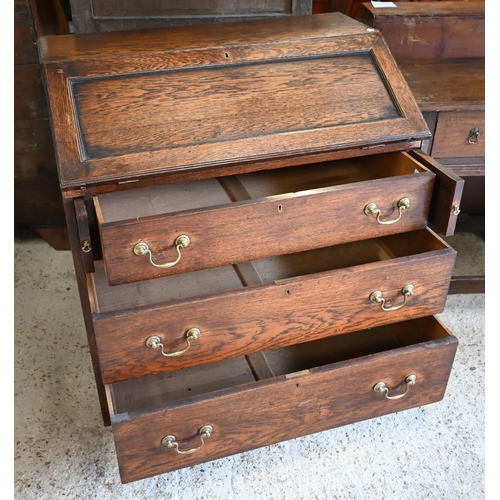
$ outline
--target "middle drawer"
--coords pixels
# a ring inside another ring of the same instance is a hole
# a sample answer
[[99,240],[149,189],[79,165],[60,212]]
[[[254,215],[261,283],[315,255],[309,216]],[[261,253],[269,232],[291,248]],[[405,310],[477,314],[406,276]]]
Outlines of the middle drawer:
[[204,270],[148,281],[109,287],[101,261],[96,264],[96,271],[89,279],[94,328],[103,377],[105,384],[188,367],[348,332],[439,313],[443,311],[455,260],[456,252],[428,228],[406,233],[259,260],[249,263]]

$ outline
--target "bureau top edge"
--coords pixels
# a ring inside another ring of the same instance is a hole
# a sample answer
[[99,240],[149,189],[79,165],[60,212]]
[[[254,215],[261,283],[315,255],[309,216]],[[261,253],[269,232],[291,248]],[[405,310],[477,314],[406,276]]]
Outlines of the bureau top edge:
[[38,42],[41,62],[45,64],[76,60],[89,59],[116,58],[140,54],[203,49],[222,46],[247,45],[258,43],[276,43],[290,41],[291,33],[296,41],[318,38],[361,34],[366,33],[367,26],[347,16],[336,12],[325,14],[274,19],[255,20],[221,23],[121,31],[92,34],[76,34],[41,37]]

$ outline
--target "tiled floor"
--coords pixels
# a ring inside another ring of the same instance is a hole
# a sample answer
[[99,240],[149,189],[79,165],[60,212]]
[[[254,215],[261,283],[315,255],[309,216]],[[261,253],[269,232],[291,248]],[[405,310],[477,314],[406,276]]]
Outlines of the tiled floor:
[[[111,430],[102,426],[70,252],[56,252],[42,239],[15,237],[15,499],[22,500],[97,499],[102,500],[140,499],[211,500],[247,499],[320,500],[420,499],[479,500],[485,497],[484,407],[485,401],[485,295],[451,295],[440,317],[459,340],[459,348],[444,401],[434,404],[313,435],[194,467],[125,485],[120,483]],[[478,262],[463,260],[458,271],[477,273],[481,243],[465,238],[456,245],[477,245],[469,252]]]

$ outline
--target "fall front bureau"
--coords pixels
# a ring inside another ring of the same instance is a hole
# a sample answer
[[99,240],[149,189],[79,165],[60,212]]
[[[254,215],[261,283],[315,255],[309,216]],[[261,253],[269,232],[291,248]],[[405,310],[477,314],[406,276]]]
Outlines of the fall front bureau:
[[444,395],[458,341],[434,315],[443,310],[456,254],[428,224],[452,235],[464,182],[418,149],[431,134],[380,33],[338,13],[278,20],[141,31],[41,38],[40,43],[63,197],[79,289],[104,423],[112,425],[122,482],[128,482],[308,434],[440,400]]

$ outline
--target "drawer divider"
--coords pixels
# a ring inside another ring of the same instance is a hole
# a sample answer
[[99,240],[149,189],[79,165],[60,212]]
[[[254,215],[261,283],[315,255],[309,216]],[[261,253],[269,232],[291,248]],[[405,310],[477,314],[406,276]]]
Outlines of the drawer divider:
[[236,176],[230,176],[226,177],[221,177],[217,178],[218,181],[223,188],[226,192],[233,202],[243,201],[252,199],[251,195],[247,191],[243,185],[240,181]]
[[[269,379],[275,377],[263,353],[261,352],[256,352],[245,356],[246,359],[253,373],[257,380]],[[264,283],[252,262],[248,262],[233,266],[244,285],[248,286],[252,285],[260,284]]]

